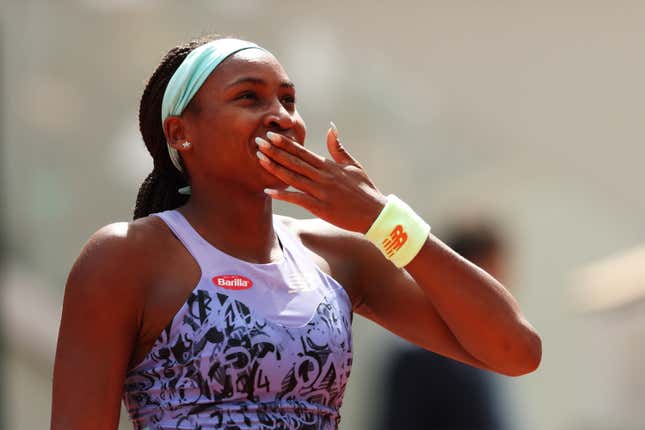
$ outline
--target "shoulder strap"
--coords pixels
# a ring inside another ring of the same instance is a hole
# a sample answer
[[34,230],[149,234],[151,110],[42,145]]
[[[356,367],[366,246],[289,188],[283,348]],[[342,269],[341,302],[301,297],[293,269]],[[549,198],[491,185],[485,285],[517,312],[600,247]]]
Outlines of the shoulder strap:
[[197,262],[203,274],[206,267],[203,260],[209,251],[205,243],[198,234],[188,222],[181,213],[176,210],[169,210],[152,214],[162,219],[181,242]]
[[274,229],[278,235],[284,247],[284,251],[289,254],[291,260],[302,270],[312,270],[316,267],[314,262],[311,258],[305,246],[299,238],[286,226],[282,222],[275,214],[273,218]]
[[[199,265],[204,274],[208,268],[208,262],[217,259],[212,246],[201,237],[179,211],[175,210],[169,210],[152,214],[159,217],[165,222],[175,235],[187,249]],[[273,220],[274,229],[283,247],[283,251],[286,259],[290,260],[298,266],[302,271],[315,269],[315,265],[304,245],[299,238],[274,215]]]

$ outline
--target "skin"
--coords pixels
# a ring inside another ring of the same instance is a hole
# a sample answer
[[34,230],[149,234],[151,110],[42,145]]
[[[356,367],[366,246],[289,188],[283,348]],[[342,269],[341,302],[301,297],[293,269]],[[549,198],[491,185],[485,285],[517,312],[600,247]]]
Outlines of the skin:
[[[368,177],[363,166],[350,155],[331,128],[326,135],[328,158],[305,149],[306,127],[293,102],[295,90],[282,66],[271,54],[250,48],[230,56],[213,72],[193,99],[194,108],[164,121],[164,131],[170,144],[179,151],[191,178],[192,195],[187,204],[179,209],[200,235],[217,248],[240,259],[256,263],[278,261],[283,257],[272,226],[272,199],[280,199],[306,208],[317,218],[300,220],[280,216],[280,220],[302,240],[316,264],[342,284],[350,297],[354,311],[415,344],[471,365],[515,377],[537,369],[541,356],[541,338],[523,316],[514,298],[502,285],[482,269],[458,256],[431,233],[415,258],[403,269],[396,269],[364,235],[387,200]],[[73,266],[66,285],[53,380],[52,429],[117,429],[124,374],[144,357],[200,279],[200,270],[193,258],[158,217],[147,217],[128,223],[116,223],[103,227],[91,237]],[[260,136],[269,144],[260,148],[255,138]],[[240,78],[254,79],[231,87]],[[259,150],[266,158],[262,162],[255,153]],[[285,191],[290,184],[298,191]]]

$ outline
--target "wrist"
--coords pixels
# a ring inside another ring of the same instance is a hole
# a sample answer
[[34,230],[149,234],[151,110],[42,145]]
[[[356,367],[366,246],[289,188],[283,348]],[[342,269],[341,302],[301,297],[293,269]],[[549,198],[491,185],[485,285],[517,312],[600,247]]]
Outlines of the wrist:
[[363,211],[364,219],[362,223],[364,227],[359,231],[365,236],[376,220],[388,203],[388,196],[379,193],[377,197],[374,199],[370,209]]
[[366,238],[379,248],[385,257],[391,261],[398,267],[404,267],[415,257],[425,242],[430,231],[430,226],[404,202],[391,193],[387,198],[387,202],[365,234]]

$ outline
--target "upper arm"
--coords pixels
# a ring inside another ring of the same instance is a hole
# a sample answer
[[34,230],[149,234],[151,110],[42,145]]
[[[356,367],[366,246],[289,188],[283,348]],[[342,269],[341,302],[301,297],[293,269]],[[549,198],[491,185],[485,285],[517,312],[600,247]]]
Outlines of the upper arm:
[[140,319],[141,300],[140,289],[141,275],[133,270],[137,257],[128,223],[117,223],[105,227],[95,233],[85,246],[72,268],[66,284],[54,368],[51,428],[71,430],[78,429],[116,429],[118,425],[123,382],[136,337]]
[[422,289],[405,269],[397,267],[385,258],[377,248],[360,234],[352,234],[351,245],[344,248],[353,256],[355,267],[355,288],[359,293],[360,299],[355,311],[395,334],[423,348],[476,367],[491,370],[488,366],[476,359],[464,349]]

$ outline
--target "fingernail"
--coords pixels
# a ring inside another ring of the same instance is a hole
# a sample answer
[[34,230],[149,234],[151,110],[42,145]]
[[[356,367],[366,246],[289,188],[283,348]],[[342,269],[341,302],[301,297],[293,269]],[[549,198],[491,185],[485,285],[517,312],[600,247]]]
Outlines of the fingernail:
[[255,140],[256,144],[261,147],[264,148],[268,148],[271,146],[270,143],[260,137],[256,137]]
[[330,124],[335,135],[338,139],[339,134],[338,130],[336,126],[333,122],[334,121],[330,121]]
[[256,153],[257,157],[261,160],[266,160],[267,157],[262,153],[260,151],[256,151]]
[[276,140],[279,138],[279,135],[276,133],[270,131],[266,134],[268,138],[275,141]]

